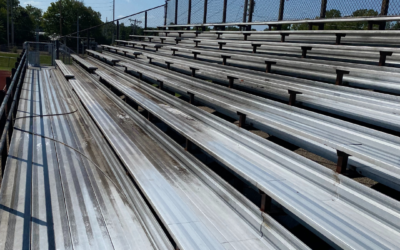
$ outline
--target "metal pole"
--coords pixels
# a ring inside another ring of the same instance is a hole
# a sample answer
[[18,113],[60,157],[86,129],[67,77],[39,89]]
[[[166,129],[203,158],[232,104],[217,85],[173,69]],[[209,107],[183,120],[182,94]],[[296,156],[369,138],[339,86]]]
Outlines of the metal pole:
[[390,0],[382,0],[381,14],[379,15],[387,15],[388,13],[389,4]]
[[89,38],[89,29],[87,32],[87,45],[86,50],[90,49],[89,48],[89,43],[90,45]]
[[56,58],[58,61],[59,57],[59,40],[56,40]]
[[208,4],[208,0],[204,0],[204,7],[203,20],[203,24],[207,23],[207,12]]
[[178,10],[178,0],[175,0],[175,18],[174,22],[175,20],[175,26],[177,24]]
[[243,20],[242,18],[242,21],[243,23],[247,22],[247,14],[248,4],[248,0],[245,0],[244,3]]
[[226,23],[226,19],[227,7],[227,0],[224,0],[223,9],[222,23]]
[[8,49],[10,45],[10,41],[9,26],[10,26],[9,23],[9,17],[10,5],[9,7],[10,3],[10,0],[7,0],[7,41]]
[[[389,4],[390,0],[382,0],[382,4],[381,11],[380,15],[382,15],[386,16],[388,13]],[[384,30],[386,26],[386,22],[382,22],[379,26],[379,28],[380,30]]]
[[190,24],[191,22],[191,9],[192,1],[190,0],[188,0],[188,20],[187,24]]
[[11,29],[12,43],[10,44],[14,45],[14,15],[13,4],[13,0],[11,3]]
[[[252,21],[252,20],[254,9],[254,2],[255,4],[254,0],[249,0],[250,2],[249,14],[248,21],[250,24]],[[248,25],[247,28],[248,31],[252,30],[251,29],[251,25]]]
[[112,37],[112,43],[114,43],[115,29],[115,22],[114,24],[115,16],[115,0],[113,0],[113,22]]
[[[322,0],[321,3],[321,5],[320,18],[324,18],[326,17],[327,1],[328,0]],[[323,30],[324,28],[324,23],[321,23],[319,26],[319,30]]]
[[168,6],[168,0],[165,1],[164,12],[164,16],[165,14],[164,19],[164,26],[167,25],[167,20],[168,10],[167,12],[168,8],[167,10]]
[[77,53],[79,56],[79,17],[78,15],[77,22]]
[[119,20],[117,20],[117,32],[116,37],[118,41],[119,39],[119,33],[120,29],[119,24]]
[[147,10],[145,13],[145,18],[144,29],[147,30]]
[[[284,6],[285,0],[280,0],[280,5],[279,12],[278,21],[279,21],[283,20],[284,10]],[[278,26],[278,30],[281,30],[282,25],[278,25],[277,28]]]

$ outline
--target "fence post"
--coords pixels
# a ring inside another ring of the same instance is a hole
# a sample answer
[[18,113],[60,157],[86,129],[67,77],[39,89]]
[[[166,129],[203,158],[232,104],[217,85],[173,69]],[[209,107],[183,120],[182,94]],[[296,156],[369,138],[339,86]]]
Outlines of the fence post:
[[[320,18],[324,18],[326,17],[327,1],[328,0],[322,0],[321,3],[321,5]],[[323,30],[324,28],[324,23],[321,23],[319,26],[319,30]]]
[[190,0],[188,0],[188,19],[187,24],[190,24],[191,22],[191,9],[192,1]]
[[242,21],[243,23],[247,22],[247,14],[248,0],[244,0],[244,4],[243,17]]
[[[279,10],[278,21],[282,21],[283,19],[284,12],[284,8],[285,0],[280,0],[280,5]],[[277,25],[277,29],[280,30],[281,30],[282,26],[283,25]]]
[[117,20],[117,33],[116,37],[118,41],[119,39],[119,33],[120,29],[118,28],[120,28],[119,24],[119,20]]
[[178,10],[178,0],[175,0],[175,25],[177,25]]
[[[254,6],[255,0],[249,0],[250,2],[249,14],[248,21],[250,24],[252,21],[252,19],[254,10]],[[248,31],[252,30],[251,29],[251,25],[248,25],[247,28]]]
[[203,20],[203,24],[207,23],[207,12],[208,4],[208,0],[204,0],[204,7]]
[[90,45],[89,36],[89,29],[87,32],[87,45],[86,50],[89,50],[89,43]]
[[[386,16],[388,13],[389,4],[390,0],[382,0],[382,4],[381,11],[380,15],[382,15]],[[386,26],[386,22],[382,22],[379,26],[379,28],[380,30],[384,30]]]
[[147,11],[145,11],[145,17],[144,30],[147,30],[147,18],[148,14],[147,16]]
[[[227,6],[227,0],[224,0],[223,9],[222,23],[226,23]],[[224,30],[225,28],[225,26],[220,27]]]
[[59,40],[56,40],[56,59],[59,60]]
[[167,20],[168,10],[167,12],[168,8],[168,0],[166,0],[165,2],[165,6],[164,9],[165,7],[164,13],[165,17],[164,15],[164,26],[168,25],[167,24]]

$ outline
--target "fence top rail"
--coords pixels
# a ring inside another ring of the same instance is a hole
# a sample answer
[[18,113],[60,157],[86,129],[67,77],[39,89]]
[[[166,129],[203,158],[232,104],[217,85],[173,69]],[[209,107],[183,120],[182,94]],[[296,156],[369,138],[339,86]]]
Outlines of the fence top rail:
[[244,22],[224,23],[217,23],[195,24],[184,24],[176,25],[178,24],[171,25],[157,26],[160,27],[190,27],[213,26],[236,26],[259,25],[271,25],[294,24],[320,24],[324,23],[347,22],[383,22],[400,21],[400,16],[389,16],[391,17],[383,16],[376,17],[353,17],[335,18],[315,19],[293,20],[276,21],[254,22],[247,22],[249,23]]

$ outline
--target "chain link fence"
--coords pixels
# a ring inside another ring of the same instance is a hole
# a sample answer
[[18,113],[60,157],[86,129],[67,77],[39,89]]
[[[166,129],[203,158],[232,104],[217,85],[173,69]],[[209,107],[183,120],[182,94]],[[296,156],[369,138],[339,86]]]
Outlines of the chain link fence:
[[141,13],[119,20],[119,27],[114,27],[117,33],[115,39],[125,40],[129,40],[129,35],[144,35],[144,31],[145,29],[149,30],[153,29],[157,29],[158,25],[159,26],[165,25],[164,24],[165,9],[164,6],[157,8]]
[[[253,12],[250,13],[250,4],[251,0],[227,0],[226,17],[226,23],[249,21],[249,16],[252,15],[252,21],[255,22],[285,20],[297,20],[323,18],[321,15],[322,0],[254,0],[254,5]],[[372,16],[385,15],[389,16],[400,15],[400,0],[369,0],[327,0],[325,18],[335,18],[361,16]],[[167,0],[167,24],[188,24],[188,15],[190,15],[190,24],[196,24],[203,23],[204,7],[205,0]],[[223,23],[224,4],[224,0],[207,0],[207,8],[206,23]],[[175,5],[178,4],[177,22],[175,23]],[[280,4],[283,4],[283,16],[279,16]],[[191,11],[189,14],[189,2],[191,1]]]

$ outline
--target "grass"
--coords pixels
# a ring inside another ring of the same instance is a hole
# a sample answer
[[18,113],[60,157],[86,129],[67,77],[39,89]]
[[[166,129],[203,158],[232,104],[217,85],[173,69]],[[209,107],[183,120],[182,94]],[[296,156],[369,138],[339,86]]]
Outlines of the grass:
[[16,61],[17,61],[17,57],[20,55],[16,53],[5,53],[1,52],[0,55],[0,70],[4,70],[11,71],[11,70],[14,66]]

